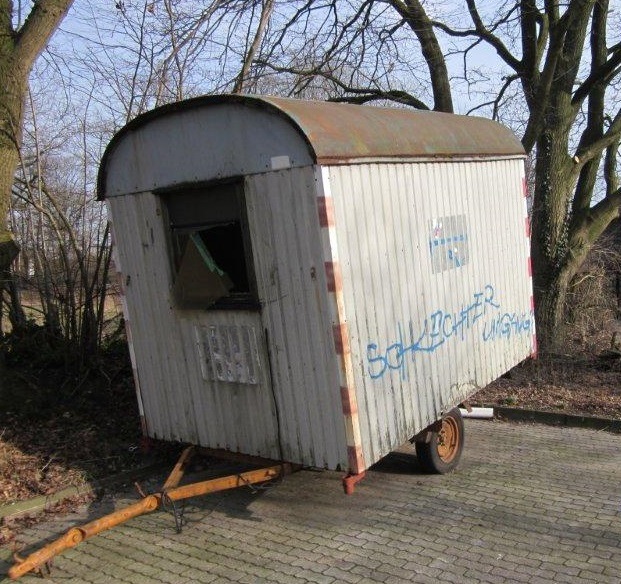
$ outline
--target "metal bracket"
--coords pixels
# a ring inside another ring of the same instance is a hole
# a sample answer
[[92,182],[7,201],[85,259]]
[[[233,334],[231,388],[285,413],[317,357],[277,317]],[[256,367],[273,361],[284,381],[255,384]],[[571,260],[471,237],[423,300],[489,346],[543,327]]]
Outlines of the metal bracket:
[[345,494],[349,495],[354,493],[355,485],[359,482],[365,477],[366,473],[364,470],[363,472],[355,474],[349,474],[343,478],[342,483],[343,481],[343,486]]

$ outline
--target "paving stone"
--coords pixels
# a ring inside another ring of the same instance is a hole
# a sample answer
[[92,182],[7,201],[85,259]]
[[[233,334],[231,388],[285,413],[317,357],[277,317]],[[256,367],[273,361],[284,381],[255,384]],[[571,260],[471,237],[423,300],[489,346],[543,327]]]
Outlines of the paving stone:
[[[442,582],[474,584],[517,583],[620,584],[621,546],[621,502],[618,487],[621,482],[621,436],[589,430],[466,420],[468,441],[459,470],[451,475],[432,476],[403,472],[412,448],[391,455],[373,469],[349,497],[341,493],[341,473],[300,471],[271,489],[255,494],[244,488],[186,502],[186,525],[179,535],[169,514],[157,512],[135,519],[58,556],[53,580],[69,584],[232,584],[379,584]],[[53,519],[25,530],[18,538],[32,551],[43,541],[60,535],[72,526],[135,502],[135,493],[120,492],[67,517]],[[0,574],[5,574],[10,565],[11,549],[0,549]]]
[[357,584],[363,577],[352,572],[333,566],[323,572],[324,575],[334,578],[336,582],[344,583]]

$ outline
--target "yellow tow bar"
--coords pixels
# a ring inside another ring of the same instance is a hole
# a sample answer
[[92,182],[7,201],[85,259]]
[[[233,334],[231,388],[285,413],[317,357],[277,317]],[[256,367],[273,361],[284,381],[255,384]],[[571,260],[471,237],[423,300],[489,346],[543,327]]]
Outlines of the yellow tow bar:
[[15,563],[8,572],[10,579],[16,579],[33,570],[40,570],[49,563],[51,559],[65,550],[76,546],[85,540],[135,517],[154,511],[163,505],[164,500],[172,502],[216,492],[269,481],[293,472],[293,465],[284,463],[264,468],[190,484],[178,486],[186,466],[194,451],[194,447],[188,447],[183,453],[164,484],[160,492],[144,496],[141,500],[127,507],[81,526],[69,529],[63,536],[25,558],[21,558],[15,553]]

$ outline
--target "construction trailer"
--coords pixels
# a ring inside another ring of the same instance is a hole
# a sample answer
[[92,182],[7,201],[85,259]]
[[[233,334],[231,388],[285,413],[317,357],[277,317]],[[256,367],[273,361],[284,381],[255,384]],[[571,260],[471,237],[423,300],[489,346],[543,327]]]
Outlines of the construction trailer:
[[349,493],[368,467],[410,439],[424,468],[445,473],[456,467],[463,447],[463,423],[456,405],[536,351],[523,147],[508,129],[488,120],[446,114],[264,97],[210,96],[168,105],[136,118],[116,135],[103,156],[98,182],[99,197],[107,201],[112,222],[134,375],[145,436],[185,442],[259,463],[264,467],[180,486],[194,446],[187,447],[158,493],[143,494],[138,502],[76,528],[25,558],[18,555],[8,574],[13,580],[34,569],[43,572],[55,555],[131,518],[163,508],[172,509],[178,530],[182,520],[174,501],[275,479],[303,465],[345,471],[344,488]]
[[107,202],[114,233],[139,403],[146,436],[346,472],[355,479],[382,457],[414,436],[425,465],[441,472],[453,469],[463,446],[463,424],[452,408],[536,351],[524,158],[522,145],[509,130],[490,120],[439,113],[267,97],[222,95],[202,97],[165,106],[136,118],[116,135],[104,154],[98,182],[99,197]]

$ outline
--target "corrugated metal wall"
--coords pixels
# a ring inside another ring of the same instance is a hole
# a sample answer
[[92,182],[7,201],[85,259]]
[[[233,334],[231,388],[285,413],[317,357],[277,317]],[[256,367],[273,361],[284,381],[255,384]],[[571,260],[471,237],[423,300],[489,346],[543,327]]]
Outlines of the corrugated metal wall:
[[[117,239],[118,253],[123,273],[144,410],[150,436],[170,440],[180,440],[211,447],[275,458],[279,455],[275,411],[269,380],[269,365],[263,341],[263,328],[259,314],[247,311],[219,311],[175,310],[170,300],[172,278],[167,240],[158,197],[149,193],[116,197],[109,200],[113,216],[115,233],[124,235]],[[220,380],[226,373],[219,375],[214,355],[222,361],[232,362],[237,349],[248,349],[249,341],[242,338],[249,329],[256,338],[255,383],[239,383]],[[210,348],[205,346],[204,338],[211,333],[217,335]],[[212,357],[211,364],[204,361],[209,353]]]
[[347,469],[347,455],[337,366],[327,294],[327,285],[322,251],[313,166],[254,175],[246,179],[246,197],[264,327],[268,330],[268,344],[271,356],[273,384],[278,403],[284,458],[319,467]]
[[177,310],[171,301],[172,276],[165,228],[159,198],[149,193],[109,198],[116,232],[124,235],[118,239],[118,253],[125,280],[139,380],[149,435],[164,439],[181,440],[215,448],[220,448],[320,467],[348,467],[337,369],[329,312],[315,192],[315,179],[313,167],[247,176],[245,191],[261,311],[203,310]]
[[330,167],[327,177],[335,206],[335,217],[359,413],[365,460],[371,464],[438,418],[441,413],[484,386],[531,353],[534,332],[522,187],[523,162],[520,158],[494,161],[399,164],[372,164]]

